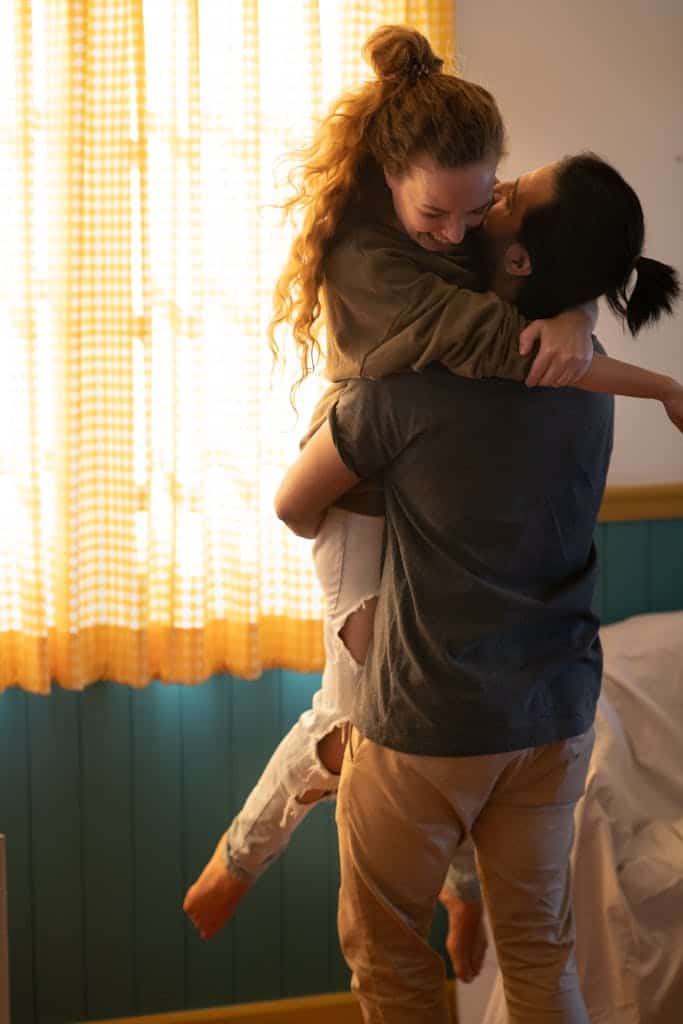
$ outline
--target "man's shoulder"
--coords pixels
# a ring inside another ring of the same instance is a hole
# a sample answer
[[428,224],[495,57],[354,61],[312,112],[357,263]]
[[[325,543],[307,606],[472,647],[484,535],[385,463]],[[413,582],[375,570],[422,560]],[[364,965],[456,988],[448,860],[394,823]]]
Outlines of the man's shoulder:
[[408,369],[379,378],[360,377],[346,382],[346,409],[355,409],[361,414],[390,419],[400,429],[400,424],[404,424],[411,433],[420,432],[441,418],[453,405],[453,383],[455,379],[441,364],[434,363],[419,371]]

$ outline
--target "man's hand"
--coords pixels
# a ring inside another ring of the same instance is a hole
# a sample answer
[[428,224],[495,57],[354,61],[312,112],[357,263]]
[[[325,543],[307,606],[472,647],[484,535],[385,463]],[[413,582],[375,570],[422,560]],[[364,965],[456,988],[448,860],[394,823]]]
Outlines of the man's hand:
[[519,350],[522,355],[528,354],[536,341],[540,341],[539,350],[526,380],[527,386],[560,387],[570,387],[590,369],[593,356],[592,332],[597,318],[597,303],[590,303],[585,306],[567,311],[553,318],[533,321],[521,334]]
[[673,382],[671,392],[663,401],[664,408],[673,424],[677,427],[679,431],[683,432],[683,386],[677,382]]

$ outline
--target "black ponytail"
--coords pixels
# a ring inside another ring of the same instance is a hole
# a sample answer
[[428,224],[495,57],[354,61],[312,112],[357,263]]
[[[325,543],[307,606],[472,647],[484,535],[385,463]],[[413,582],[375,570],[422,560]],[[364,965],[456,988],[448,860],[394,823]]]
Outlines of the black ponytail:
[[643,326],[657,322],[663,312],[671,314],[673,303],[680,293],[680,284],[678,275],[674,268],[651,258],[641,256],[636,261],[635,268],[637,279],[630,297],[626,299],[625,286],[606,296],[608,304],[614,313],[626,320],[630,333],[635,336]]

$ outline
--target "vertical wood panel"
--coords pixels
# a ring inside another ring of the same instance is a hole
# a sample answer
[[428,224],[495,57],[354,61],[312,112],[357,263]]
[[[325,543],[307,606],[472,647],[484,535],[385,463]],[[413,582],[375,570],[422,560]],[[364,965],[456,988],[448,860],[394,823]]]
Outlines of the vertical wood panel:
[[340,876],[339,853],[335,815],[336,804],[324,809],[327,819],[327,843],[330,868],[328,879],[328,890],[327,899],[332,923],[328,940],[328,954],[330,966],[330,991],[348,991],[350,984],[350,972],[341,952],[336,925]]
[[[183,771],[183,797],[184,817],[183,826],[184,860],[187,872],[183,882],[183,890],[196,879],[229,824],[234,812],[233,781],[231,775],[232,749],[232,678],[226,675],[218,675],[203,685],[182,689]],[[209,942],[203,942],[188,920],[185,933],[186,943],[185,948],[187,980],[186,1007],[203,1007],[230,1003],[233,999],[233,929],[227,926]]]
[[180,687],[155,683],[147,688],[133,693],[133,763],[135,874],[135,970],[137,1011],[144,1013],[183,1008],[185,1000],[184,971],[184,921],[181,907],[183,894],[183,874],[181,862],[181,833],[182,829]]
[[[293,836],[283,860],[283,883],[282,887],[283,917],[282,925],[284,996],[330,991],[329,934],[335,926],[335,916],[331,916],[328,898],[328,880],[331,867],[327,839],[327,822],[320,805],[313,808]],[[283,672],[283,732],[288,731],[304,711],[310,708],[312,697],[320,685],[320,676]],[[306,942],[301,942],[301,935],[306,935]]]
[[83,890],[85,934],[86,1004],[88,1017],[123,1016],[135,1012],[134,965],[134,872],[132,827],[131,728],[131,690],[113,683],[100,683],[87,689],[81,697],[82,775]]
[[29,713],[32,815],[35,964],[35,991],[37,1024],[61,1024],[70,1019],[83,1019],[85,1012],[85,983],[83,929],[83,881],[81,851],[81,767],[79,761],[79,736],[78,707],[81,696],[55,687],[49,697],[27,695]]
[[651,603],[651,611],[667,611],[679,609],[683,606],[683,519],[672,521],[659,521],[651,523],[651,557],[649,563]]
[[650,582],[650,523],[614,523],[610,525],[605,537],[606,571],[603,595],[603,622],[609,623],[637,614],[649,611],[651,607]]
[[594,539],[597,552],[598,564],[598,576],[594,595],[593,608],[602,621],[604,617],[604,609],[605,603],[604,596],[608,573],[605,533],[608,528],[603,525],[598,525],[595,532]]
[[450,961],[445,948],[448,926],[448,919],[446,911],[441,904],[437,902],[436,908],[430,931],[430,942],[434,949],[438,951],[444,961],[445,968],[448,977],[453,977],[453,973]]
[[[281,905],[282,859],[265,872],[244,899],[231,925],[233,940],[234,1000],[238,1002],[277,998],[282,990]],[[268,671],[255,683],[235,679],[231,770],[237,807],[241,806],[259,777],[282,735],[280,671]]]
[[35,1024],[33,956],[34,952],[32,914],[33,909],[29,771],[28,766],[27,694],[12,688],[0,696],[0,832],[6,835],[7,876],[8,882],[8,921],[11,983],[10,989],[12,1021]]

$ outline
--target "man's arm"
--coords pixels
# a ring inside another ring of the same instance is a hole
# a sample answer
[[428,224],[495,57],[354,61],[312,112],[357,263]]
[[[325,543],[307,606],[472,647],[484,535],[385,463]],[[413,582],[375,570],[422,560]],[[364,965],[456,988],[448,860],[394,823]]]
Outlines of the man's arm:
[[330,505],[359,481],[359,477],[349,470],[339,455],[333,441],[329,422],[325,422],[304,447],[299,457],[286,473],[275,497],[275,510],[278,517],[297,535],[311,539],[316,536],[326,512]]

